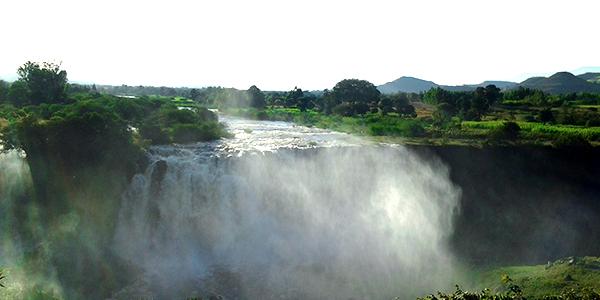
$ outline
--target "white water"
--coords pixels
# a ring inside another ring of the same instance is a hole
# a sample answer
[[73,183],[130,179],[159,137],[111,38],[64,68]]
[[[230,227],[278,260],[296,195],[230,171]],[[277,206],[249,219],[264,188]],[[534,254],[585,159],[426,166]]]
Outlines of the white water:
[[438,161],[424,161],[403,147],[371,145],[348,135],[284,123],[223,118],[236,137],[216,142],[181,146],[154,147],[151,152],[151,163],[145,173],[136,175],[123,197],[114,243],[115,252],[141,272],[134,283],[115,294],[114,298],[180,298],[218,294],[230,299],[390,299],[396,296],[406,299],[450,287],[452,283],[453,259],[446,246],[447,238],[452,232],[452,218],[458,204],[459,192],[450,182],[447,169]]

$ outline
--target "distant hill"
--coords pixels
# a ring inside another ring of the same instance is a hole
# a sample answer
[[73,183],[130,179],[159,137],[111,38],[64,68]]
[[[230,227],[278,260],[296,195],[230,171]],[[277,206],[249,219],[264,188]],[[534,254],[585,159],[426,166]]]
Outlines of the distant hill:
[[399,92],[414,93],[426,92],[432,88],[439,87],[451,91],[470,91],[474,90],[478,87],[484,87],[491,84],[495,85],[501,89],[506,89],[514,87],[518,84],[517,83],[505,81],[485,81],[479,84],[463,85],[457,86],[439,85],[431,81],[428,81],[412,77],[405,76],[397,79],[391,82],[378,86],[379,91],[385,94],[395,93]]
[[587,81],[595,83],[600,83],[600,73],[596,72],[590,72],[586,73],[578,75],[576,76]]
[[386,83],[382,85],[378,86],[378,88],[381,93],[388,94],[400,92],[413,93],[418,93],[422,92],[427,91],[432,88],[439,86],[433,82],[420,79],[412,77],[403,76],[391,82]]
[[[541,90],[545,92],[554,94],[584,92],[600,92],[600,84],[590,82],[583,79],[568,72],[559,72],[549,77],[532,77],[520,83],[519,85],[528,88]],[[590,76],[587,75],[583,77]]]
[[478,87],[485,87],[489,85],[494,85],[498,88],[502,89],[502,90],[516,87],[518,84],[514,82],[504,81],[484,81],[484,82],[477,84],[464,85],[456,86],[449,86],[445,85],[439,86],[442,88],[451,91],[472,91],[476,89]]

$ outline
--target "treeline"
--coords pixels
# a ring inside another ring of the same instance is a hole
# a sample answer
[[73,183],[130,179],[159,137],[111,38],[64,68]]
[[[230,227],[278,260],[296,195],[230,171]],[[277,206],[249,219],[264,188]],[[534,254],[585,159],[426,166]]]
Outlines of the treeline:
[[521,86],[515,89],[508,90],[503,93],[503,100],[502,102],[504,105],[521,106],[527,105],[541,107],[559,107],[568,104],[590,104],[588,105],[600,104],[600,94],[587,92],[560,94],[551,94],[538,90],[527,88]]
[[[28,62],[18,69],[19,78],[5,89],[4,97],[0,99],[0,138],[5,149],[18,148],[28,151],[41,151],[47,148],[48,153],[54,153],[77,162],[92,160],[103,156],[100,154],[117,149],[127,149],[148,144],[185,143],[215,139],[226,135],[225,129],[218,122],[216,114],[201,106],[188,107],[184,109],[179,108],[169,98],[153,97],[125,98],[96,92],[76,86],[74,90],[67,84],[67,72],[54,64]],[[127,154],[116,157],[127,157]],[[17,91],[19,96],[15,98]]]
[[382,95],[373,84],[365,80],[347,79],[339,82],[331,90],[327,89],[323,91],[306,91],[296,87],[288,92],[276,91],[262,91],[256,86],[252,86],[246,90],[241,90],[233,88],[216,87],[196,88],[180,88],[133,86],[70,85],[68,90],[72,93],[82,92],[87,93],[92,92],[132,96],[147,96],[151,95],[173,97],[183,97],[191,99],[204,106],[222,109],[235,108],[252,108],[261,109],[268,107],[298,108],[302,111],[315,110],[328,114],[335,114],[347,116],[363,115],[369,113],[396,114],[403,117],[412,117],[416,116],[414,107],[410,103],[414,101],[420,101],[421,96],[417,94],[400,93],[389,95]]
[[438,87],[430,90],[423,94],[422,98],[425,103],[436,105],[437,108],[433,116],[436,122],[446,122],[452,117],[457,116],[464,120],[480,120],[482,116],[488,112],[491,106],[498,102],[502,96],[500,89],[493,85],[489,85],[484,88],[479,86],[475,91],[454,92],[448,91]]
[[395,114],[404,117],[416,117],[415,109],[410,103],[419,99],[419,95],[401,93],[390,95],[382,95],[373,84],[365,80],[351,79],[346,79],[339,82],[331,89],[315,92],[305,91],[297,87],[287,92],[263,92],[254,85],[247,90],[240,90],[228,88],[212,87],[199,90],[191,89],[189,97],[192,99],[210,107],[216,107],[221,109],[234,108],[253,108],[262,109],[267,106],[272,107],[296,108],[301,111],[314,110],[327,114],[334,114],[346,116],[364,115],[368,113]]

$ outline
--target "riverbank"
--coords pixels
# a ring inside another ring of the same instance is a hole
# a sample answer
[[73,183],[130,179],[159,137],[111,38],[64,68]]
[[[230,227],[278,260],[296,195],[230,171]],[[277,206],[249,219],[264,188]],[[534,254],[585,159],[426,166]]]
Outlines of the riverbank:
[[495,146],[547,146],[560,148],[565,147],[579,147],[600,146],[600,127],[588,127],[564,125],[554,125],[531,122],[514,122],[516,127],[507,126],[507,122],[495,121],[465,121],[443,126],[434,126],[428,117],[406,118],[401,118],[396,115],[382,115],[378,113],[367,114],[363,116],[351,116],[327,115],[313,110],[301,111],[295,108],[271,108],[260,110],[249,108],[230,108],[222,111],[227,114],[258,120],[287,121],[306,126],[322,128],[358,135],[379,142],[397,144],[441,146],[452,145],[476,147]]

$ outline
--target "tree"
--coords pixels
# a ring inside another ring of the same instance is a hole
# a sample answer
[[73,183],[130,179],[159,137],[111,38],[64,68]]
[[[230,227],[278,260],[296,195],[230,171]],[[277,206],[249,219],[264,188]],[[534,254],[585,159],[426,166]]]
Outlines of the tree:
[[340,103],[347,103],[352,106],[355,114],[361,114],[367,112],[370,107],[376,106],[380,97],[380,93],[374,85],[368,81],[356,79],[346,79],[337,83],[332,90],[332,96]]
[[15,106],[22,106],[30,104],[30,92],[27,86],[27,83],[22,80],[17,80],[10,85],[7,95],[8,100]]
[[548,108],[541,110],[538,114],[538,118],[540,122],[545,123],[555,122],[554,121],[555,119],[553,114],[551,110]]
[[490,131],[490,138],[498,140],[516,140],[518,137],[521,130],[520,126],[516,122],[508,121]]
[[308,109],[313,109],[315,105],[314,103],[316,99],[315,95],[309,94],[308,95],[304,95],[298,99],[297,100],[297,107],[303,112],[307,110]]
[[319,105],[319,110],[323,112],[324,114],[328,115],[332,113],[334,107],[339,104],[335,98],[330,90],[326,89],[325,89],[322,96],[320,97],[320,101],[318,101]]
[[29,93],[29,99],[33,104],[46,103],[57,103],[62,101],[66,97],[67,81],[67,72],[60,69],[60,65],[46,62],[40,64],[35,62],[28,61],[22,66],[18,68],[17,73],[19,76],[19,80],[25,83]]
[[253,84],[247,91],[249,98],[250,102],[250,106],[254,108],[262,109],[266,106],[265,97],[264,93],[257,87]]
[[501,90],[494,85],[487,85],[485,88],[485,96],[487,101],[490,106],[493,105],[499,101],[502,97]]
[[8,99],[9,84],[5,81],[4,80],[0,80],[0,103],[7,101]]
[[438,104],[432,115],[434,125],[440,127],[442,127],[449,123],[453,115],[455,114],[454,109],[451,105],[445,102],[441,102],[443,103]]
[[450,92],[447,91],[439,87],[438,87],[428,90],[423,96],[423,102],[427,103],[428,104],[436,105],[442,103],[446,103],[450,102]]
[[485,88],[481,87],[477,87],[474,93],[474,96],[470,103],[471,108],[476,112],[477,118],[478,119],[488,110],[489,106],[485,93]]
[[387,96],[382,96],[379,102],[379,108],[381,112],[382,116],[383,114],[384,116],[393,111],[393,103],[389,96],[385,95]]
[[200,94],[200,93],[197,89],[193,88],[190,91],[190,96],[189,94],[190,99],[194,100],[195,101],[199,100]]
[[288,92],[285,98],[285,106],[289,107],[298,106],[299,104],[299,99],[303,97],[304,96],[304,92],[299,88],[295,87],[294,89]]

